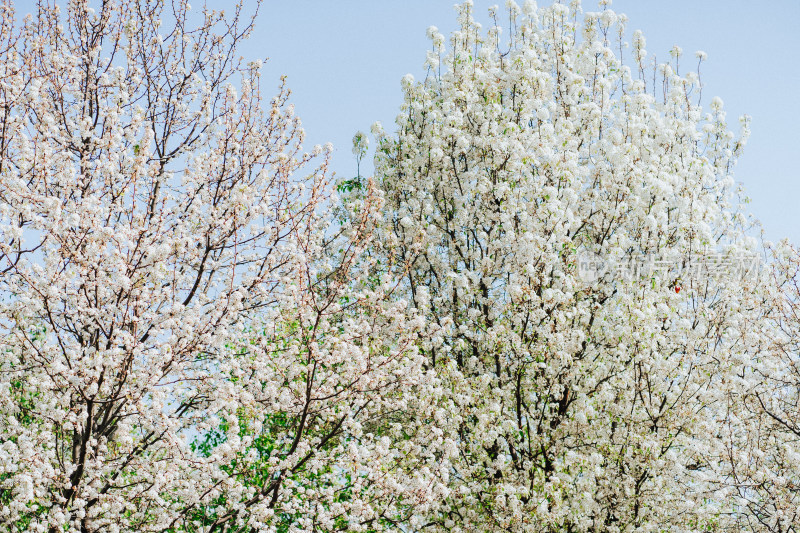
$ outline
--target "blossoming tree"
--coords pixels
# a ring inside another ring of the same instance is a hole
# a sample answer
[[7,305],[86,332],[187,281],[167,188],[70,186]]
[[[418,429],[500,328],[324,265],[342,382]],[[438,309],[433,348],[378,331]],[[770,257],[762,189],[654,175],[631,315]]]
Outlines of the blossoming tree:
[[[37,13],[20,24],[10,4],[3,4],[0,22],[0,98],[2,113],[0,156],[0,529],[7,531],[312,531],[373,527],[399,520],[438,497],[443,476],[429,446],[417,452],[417,438],[433,443],[430,428],[407,417],[402,431],[383,422],[412,409],[426,418],[425,402],[404,398],[401,392],[414,386],[423,392],[435,386],[413,344],[421,321],[405,313],[403,300],[388,298],[396,285],[362,252],[370,243],[382,195],[367,184],[359,211],[334,230],[325,211],[331,200],[327,174],[329,147],[302,152],[303,132],[282,85],[274,99],[263,99],[258,64],[238,61],[237,46],[252,31],[252,21],[235,5],[232,16],[208,10],[193,15],[187,2],[104,1],[96,7],[79,0],[62,8],[41,1]],[[401,459],[410,455],[420,460],[412,470]]]
[[[503,38],[495,9],[487,32],[474,20],[470,1],[458,6],[460,28],[447,40],[433,27],[425,81],[403,80],[405,98],[396,135],[377,130],[376,180],[357,177],[331,184],[328,147],[302,151],[303,132],[283,84],[271,100],[261,95],[260,64],[239,61],[236,49],[254,27],[241,2],[227,15],[206,9],[194,14],[186,0],[164,2],[75,0],[62,9],[43,0],[35,15],[20,22],[9,3],[0,12],[0,525],[2,531],[545,531],[797,531],[800,490],[799,254],[789,245],[761,245],[752,237],[730,173],[749,132],[747,119],[738,138],[729,131],[721,99],[701,108],[699,67],[690,70],[677,46],[666,64],[648,63],[643,35],[633,33],[631,62],[623,61],[626,18],[606,8],[583,14],[577,1],[547,6],[507,4],[509,37]],[[353,138],[358,164],[367,152],[366,135]],[[760,250],[768,266],[753,263]]]
[[[425,81],[406,76],[397,135],[378,130],[377,173],[388,203],[382,231],[386,254],[412,266],[405,274],[405,289],[415,309],[430,318],[420,344],[428,362],[446,384],[449,417],[441,430],[459,446],[447,501],[418,522],[443,531],[641,531],[755,530],[788,531],[798,523],[791,515],[791,497],[775,505],[753,480],[770,476],[769,465],[798,454],[796,440],[756,439],[750,420],[766,421],[755,400],[775,401],[773,425],[794,431],[787,405],[775,394],[750,395],[763,379],[765,296],[772,284],[751,262],[758,252],[730,172],[749,132],[746,118],[739,138],[729,131],[721,99],[713,98],[707,111],[701,108],[699,66],[706,56],[699,51],[691,69],[677,46],[665,64],[649,64],[642,33],[633,33],[632,60],[624,60],[626,18],[601,5],[600,11],[583,13],[577,1],[539,8],[529,0],[523,8],[507,1],[508,17],[491,10],[494,22],[485,33],[473,17],[471,1],[459,6],[459,27],[448,40],[433,27]],[[774,494],[796,491],[797,474],[785,462]],[[758,465],[738,470],[747,457],[771,457]],[[498,16],[511,33],[502,38]],[[783,459],[772,454],[770,446],[780,446]]]

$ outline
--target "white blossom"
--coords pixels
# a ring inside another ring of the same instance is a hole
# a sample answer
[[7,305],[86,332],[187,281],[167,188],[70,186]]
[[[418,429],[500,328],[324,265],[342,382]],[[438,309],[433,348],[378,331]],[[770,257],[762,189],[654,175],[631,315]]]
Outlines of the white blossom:
[[[634,65],[628,67],[608,41],[613,26],[627,21],[608,10],[582,15],[563,2],[540,8],[526,1],[523,15],[511,8],[510,36],[503,42],[496,27],[483,34],[468,2],[458,6],[459,27],[441,54],[441,66],[420,84],[407,77],[397,134],[382,137],[375,163],[387,208],[381,228],[384,252],[407,279],[406,296],[428,316],[420,347],[451,405],[440,431],[459,448],[450,458],[449,496],[419,519],[429,530],[502,531],[790,531],[797,523],[798,480],[796,424],[797,376],[783,382],[776,376],[796,366],[798,347],[786,346],[782,362],[769,353],[777,335],[791,344],[794,333],[779,333],[767,310],[781,308],[791,316],[798,297],[789,297],[782,306],[755,303],[757,296],[782,299],[779,287],[761,271],[749,276],[717,276],[710,270],[681,270],[693,254],[755,254],[759,244],[748,238],[730,172],[749,132],[745,120],[738,138],[728,130],[720,99],[711,100],[709,115],[700,111],[698,72],[682,78],[676,63],[649,70],[642,32],[633,33]],[[616,266],[658,259],[665,267],[646,275],[641,270],[580,278],[581,253]],[[772,404],[774,419],[757,401]]]

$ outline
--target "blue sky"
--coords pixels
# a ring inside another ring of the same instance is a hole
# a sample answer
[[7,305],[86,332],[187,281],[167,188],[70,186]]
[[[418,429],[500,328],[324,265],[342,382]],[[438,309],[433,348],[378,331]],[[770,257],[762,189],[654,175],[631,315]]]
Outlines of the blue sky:
[[[800,244],[800,173],[797,161],[800,113],[800,70],[797,65],[800,54],[800,33],[796,30],[800,14],[800,0],[772,0],[765,2],[739,0],[615,0],[611,9],[629,15],[629,32],[640,28],[646,36],[648,53],[665,59],[674,43],[682,47],[687,56],[700,49],[708,52],[708,61],[703,65],[704,97],[707,104],[715,94],[724,100],[730,122],[738,132],[738,116],[746,112],[753,117],[751,138],[735,174],[751,198],[750,210],[762,221],[769,239],[777,240],[785,236]],[[332,168],[340,174],[355,174],[355,162],[350,151],[350,139],[357,129],[367,130],[376,119],[390,129],[401,101],[400,78],[410,72],[418,78],[424,75],[423,64],[429,44],[424,31],[433,24],[446,33],[455,28],[454,0],[265,0],[257,25],[257,31],[242,51],[248,58],[269,57],[263,82],[266,89],[282,74],[287,74],[297,111],[306,127],[308,145],[330,141],[336,147]],[[475,0],[476,14],[485,20],[488,6],[504,2]],[[584,0],[584,10],[598,10],[595,1]]]

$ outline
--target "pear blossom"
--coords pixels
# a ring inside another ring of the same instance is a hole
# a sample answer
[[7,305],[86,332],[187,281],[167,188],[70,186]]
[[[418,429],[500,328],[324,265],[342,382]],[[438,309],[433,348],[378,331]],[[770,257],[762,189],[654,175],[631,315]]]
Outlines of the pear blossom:
[[35,16],[20,22],[8,4],[0,14],[0,69],[3,135],[0,167],[0,531],[324,531],[373,528],[375,523],[407,521],[447,493],[448,458],[455,452],[426,421],[433,416],[442,385],[426,368],[415,342],[426,321],[390,295],[399,282],[368,254],[384,200],[374,181],[365,180],[357,211],[336,224],[328,208],[334,201],[329,169],[331,145],[303,152],[304,132],[282,81],[272,99],[261,93],[261,65],[237,60],[237,47],[254,27],[244,8],[227,15],[208,10],[190,16],[186,0],[161,3],[113,0],[92,8],[80,0],[61,7],[42,2]]
[[[405,296],[428,317],[418,346],[444,385],[443,402],[449,415],[441,429],[460,451],[452,461],[448,496],[421,519],[429,531],[683,531],[795,531],[798,525],[797,410],[796,292],[786,293],[766,269],[719,273],[718,263],[737,264],[752,256],[775,257],[750,236],[731,173],[750,132],[745,118],[739,136],[729,131],[721,98],[712,99],[709,114],[691,94],[700,87],[699,72],[681,76],[676,65],[646,65],[643,33],[633,33],[633,66],[618,54],[625,46],[624,17],[616,17],[604,1],[602,16],[562,2],[540,7],[527,1],[522,13],[510,7],[509,37],[503,42],[496,26],[484,32],[474,18],[471,1],[457,6],[459,27],[441,54],[441,66],[424,81],[403,80],[403,105],[395,134],[380,132],[375,167],[386,202],[381,242],[388,262],[398,264]],[[797,253],[789,250],[775,278],[797,280]],[[581,276],[582,257],[606,266],[597,275]],[[488,13],[497,23],[497,6]]]

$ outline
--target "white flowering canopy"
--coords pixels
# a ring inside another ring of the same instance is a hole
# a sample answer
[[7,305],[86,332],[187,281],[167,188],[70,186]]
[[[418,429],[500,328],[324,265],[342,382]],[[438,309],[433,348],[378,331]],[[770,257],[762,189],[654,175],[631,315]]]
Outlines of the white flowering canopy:
[[[241,2],[227,15],[179,1],[71,0],[64,9],[42,0],[35,15],[19,22],[9,3],[0,9],[0,531],[139,532],[500,531],[524,532],[721,531],[796,532],[800,521],[800,251],[755,240],[731,173],[749,131],[746,118],[739,137],[730,132],[719,97],[703,111],[698,67],[687,69],[679,46],[665,65],[649,64],[642,33],[634,32],[627,60],[624,19],[601,1],[598,12],[583,12],[578,1],[542,7],[507,2],[508,19],[493,7],[487,31],[474,20],[470,1],[458,6],[459,28],[448,39],[432,26],[425,81],[403,78],[404,101],[395,135],[377,128],[376,177],[339,180],[334,193],[328,170],[330,145],[303,152],[303,132],[283,83],[272,100],[261,96],[260,62],[242,63],[235,50],[254,27]],[[367,136],[359,131],[352,143],[358,164],[367,153]]]
[[[672,49],[670,63],[649,65],[641,32],[633,33],[631,60],[626,59],[625,18],[602,5],[599,12],[583,12],[578,1],[539,8],[529,0],[522,9],[509,0],[507,16],[490,9],[494,24],[485,31],[473,17],[471,1],[458,6],[460,27],[447,38],[431,27],[426,80],[403,79],[404,100],[394,136],[378,129],[377,173],[388,203],[382,230],[386,253],[413,264],[405,273],[407,297],[430,321],[420,347],[445,384],[447,419],[441,430],[459,446],[447,501],[417,522],[444,531],[796,531],[798,521],[797,433],[753,429],[768,420],[773,429],[797,414],[796,396],[780,396],[781,380],[761,395],[764,374],[798,359],[788,348],[770,371],[766,295],[774,293],[765,269],[741,268],[759,252],[757,240],[748,237],[749,220],[741,210],[731,171],[749,132],[746,117],[739,138],[729,131],[721,99],[713,98],[708,112],[701,108],[698,52],[695,70],[687,69],[679,47]],[[756,407],[755,397],[775,401],[775,420]],[[509,36],[502,36],[498,20],[508,21]]]
[[409,408],[427,418],[424,402],[404,399],[400,392],[415,386],[424,392],[433,384],[413,343],[421,324],[391,292],[396,284],[364,256],[382,200],[373,186],[366,185],[360,209],[347,226],[331,229],[325,207],[331,202],[327,170],[330,147],[302,152],[303,131],[283,86],[271,101],[260,95],[259,64],[238,61],[235,47],[253,28],[240,3],[231,17],[208,10],[192,14],[188,3],[111,0],[93,9],[88,1],[70,1],[64,9],[41,1],[37,14],[19,25],[9,3],[0,12],[0,100],[2,112],[0,159],[0,531],[18,531],[317,531],[406,519],[410,508],[436,500],[446,474],[437,463],[409,468],[400,459],[411,454],[420,461],[435,448],[415,453],[417,437],[431,443],[430,430],[409,418],[402,431],[397,427]]

